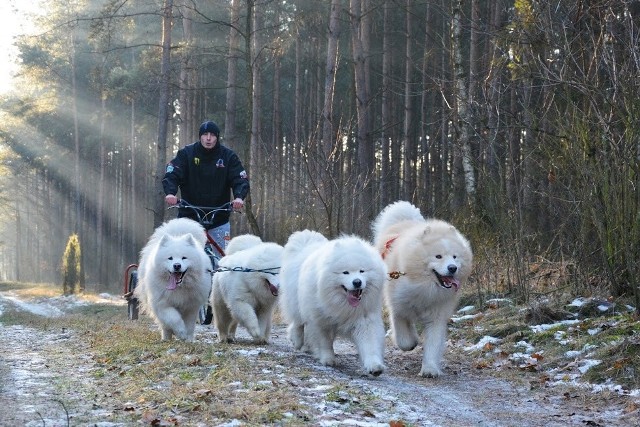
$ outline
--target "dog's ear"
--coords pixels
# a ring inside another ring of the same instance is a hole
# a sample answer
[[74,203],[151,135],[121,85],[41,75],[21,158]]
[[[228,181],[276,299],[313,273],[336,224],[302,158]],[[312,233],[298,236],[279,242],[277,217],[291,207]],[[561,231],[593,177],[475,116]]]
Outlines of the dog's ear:
[[201,247],[202,246],[198,240],[191,234],[189,234],[185,236],[185,237],[189,243],[191,245],[197,248]]
[[165,246],[167,242],[169,239],[169,235],[165,234],[163,234],[160,239],[159,243],[158,244],[159,247]]

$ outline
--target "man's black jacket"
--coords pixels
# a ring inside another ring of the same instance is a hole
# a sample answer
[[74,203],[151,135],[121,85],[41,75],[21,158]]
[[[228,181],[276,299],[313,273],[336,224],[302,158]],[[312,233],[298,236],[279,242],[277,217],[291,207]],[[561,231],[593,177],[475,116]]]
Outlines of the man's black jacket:
[[[234,151],[222,145],[218,142],[212,150],[206,150],[199,141],[179,149],[174,160],[168,163],[162,183],[165,194],[177,195],[180,188],[180,197],[192,205],[212,207],[218,207],[235,198],[245,199],[250,188],[247,174],[239,158]],[[211,228],[221,225],[229,221],[229,212],[216,212]],[[178,216],[183,217],[197,218],[193,210],[181,207]]]

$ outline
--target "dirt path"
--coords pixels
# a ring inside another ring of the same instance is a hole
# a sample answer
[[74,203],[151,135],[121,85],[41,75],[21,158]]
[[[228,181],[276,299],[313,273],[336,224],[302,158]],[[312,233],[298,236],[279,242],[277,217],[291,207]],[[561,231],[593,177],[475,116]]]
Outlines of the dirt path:
[[[492,376],[490,370],[479,370],[471,368],[471,360],[454,343],[448,348],[445,375],[438,379],[417,378],[421,357],[420,350],[404,353],[387,344],[386,357],[387,371],[377,378],[362,375],[354,347],[349,343],[341,341],[337,344],[338,368],[321,367],[308,355],[294,352],[287,340],[283,325],[276,325],[270,346],[255,346],[242,339],[247,337],[241,334],[237,352],[246,357],[256,357],[255,368],[272,370],[279,385],[286,384],[297,389],[300,401],[311,409],[309,425],[327,426],[350,425],[369,427],[389,425],[390,420],[400,420],[418,426],[625,426],[640,425],[639,420],[626,418],[619,402],[604,399],[597,404],[579,398],[571,393],[551,388],[535,387],[524,378],[516,384]],[[86,344],[74,331],[43,331],[23,326],[0,326],[0,426],[43,426],[96,425],[102,427],[129,425],[112,421],[118,411],[122,411],[122,403],[113,398],[108,384],[95,377],[96,367]],[[212,327],[198,326],[196,333],[197,339],[215,344],[215,332]],[[260,366],[261,360],[258,355],[265,352],[277,355],[281,362],[279,366]],[[302,380],[294,375],[287,376],[297,367],[311,368],[314,377]],[[335,389],[336,383],[345,385],[345,393],[327,400],[328,390]],[[375,410],[360,410],[359,401],[376,399]],[[0,307],[20,303],[0,296]],[[228,426],[241,425],[229,419]],[[33,306],[44,313],[44,307]]]

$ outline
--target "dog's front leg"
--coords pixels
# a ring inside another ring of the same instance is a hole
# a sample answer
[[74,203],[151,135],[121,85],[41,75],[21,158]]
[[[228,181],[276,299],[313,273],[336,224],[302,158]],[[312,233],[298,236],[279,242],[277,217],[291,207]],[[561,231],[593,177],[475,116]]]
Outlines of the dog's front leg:
[[335,359],[335,354],[333,348],[334,335],[330,330],[322,329],[317,325],[313,323],[307,323],[305,330],[305,339],[308,345],[313,346],[313,351],[315,356],[321,364],[328,366],[334,366],[336,362]]
[[352,334],[352,339],[356,346],[359,354],[360,359],[366,372],[371,375],[378,376],[384,371],[384,356],[385,334],[382,318],[366,318],[361,320],[356,326]]
[[182,340],[187,340],[187,333],[182,316],[174,307],[166,307],[157,311],[158,320],[162,328],[162,340],[166,340],[171,339],[172,333]]
[[414,349],[419,344],[419,338],[414,323],[408,319],[397,314],[391,313],[391,326],[394,342],[402,351],[409,351]]
[[419,375],[423,377],[438,377],[443,374],[440,365],[443,354],[446,342],[447,332],[447,318],[436,318],[425,324],[424,335],[424,344],[422,366]]

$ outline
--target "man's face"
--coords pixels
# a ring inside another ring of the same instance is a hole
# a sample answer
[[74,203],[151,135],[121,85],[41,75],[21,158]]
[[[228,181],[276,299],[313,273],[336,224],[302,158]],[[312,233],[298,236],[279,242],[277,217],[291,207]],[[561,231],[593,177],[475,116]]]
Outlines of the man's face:
[[217,142],[217,138],[216,135],[210,132],[206,132],[201,135],[200,140],[201,143],[204,148],[208,150],[214,148]]

